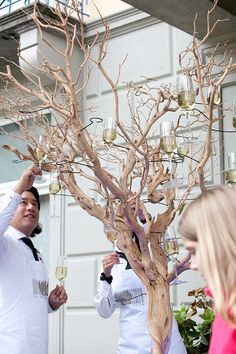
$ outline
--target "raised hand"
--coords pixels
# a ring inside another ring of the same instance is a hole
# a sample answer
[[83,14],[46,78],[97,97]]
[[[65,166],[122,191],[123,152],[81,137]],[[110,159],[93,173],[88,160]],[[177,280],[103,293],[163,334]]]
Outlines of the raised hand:
[[22,174],[17,184],[14,189],[15,192],[19,194],[21,194],[25,191],[31,188],[34,182],[36,174],[37,175],[41,175],[42,172],[41,171],[39,167],[35,165],[31,165],[33,166],[28,167]]
[[111,271],[112,269],[115,264],[119,264],[119,255],[115,252],[114,252],[105,256],[102,261],[103,266],[103,270],[105,274],[107,277],[111,275]]

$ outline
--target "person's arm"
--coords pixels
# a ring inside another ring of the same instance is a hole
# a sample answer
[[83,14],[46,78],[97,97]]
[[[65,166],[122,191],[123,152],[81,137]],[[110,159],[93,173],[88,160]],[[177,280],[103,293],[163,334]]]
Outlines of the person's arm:
[[6,193],[2,200],[0,204],[0,236],[3,235],[7,228],[10,224],[16,210],[21,201],[21,194],[28,189],[32,187],[36,175],[41,173],[40,169],[36,166],[31,166],[24,171],[21,176],[17,184],[13,190]]
[[21,201],[21,195],[18,194],[13,191],[8,191],[5,195],[1,201],[0,206],[0,236],[2,236],[10,224],[16,210],[18,206]]
[[94,297],[94,303],[97,310],[97,311],[101,317],[106,318],[110,317],[113,313],[116,307],[111,285],[113,278],[112,280],[111,272],[112,268],[114,265],[119,263],[119,257],[117,253],[113,252],[103,258],[102,265],[103,263],[103,269],[102,274],[98,283],[98,287],[96,295]]
[[96,309],[98,313],[101,317],[106,318],[110,317],[113,313],[115,309],[115,300],[112,293],[111,285],[105,281],[99,281],[98,283],[98,287],[96,295],[94,297],[94,302]]

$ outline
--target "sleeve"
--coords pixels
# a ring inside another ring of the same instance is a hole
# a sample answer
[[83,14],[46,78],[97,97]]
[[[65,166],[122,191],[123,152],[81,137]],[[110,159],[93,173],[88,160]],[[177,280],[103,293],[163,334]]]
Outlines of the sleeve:
[[100,281],[99,279],[98,283],[98,287],[96,295],[94,297],[94,303],[98,313],[101,317],[106,318],[110,317],[113,313],[116,307],[115,300],[112,291],[112,286],[105,281]]
[[60,307],[56,308],[58,309],[53,310],[50,305],[48,300],[48,314],[57,312],[58,311]]
[[0,204],[0,236],[3,235],[7,228],[10,224],[16,210],[18,206],[21,201],[22,197],[18,194],[13,191],[8,191],[10,192],[6,193],[2,200]]

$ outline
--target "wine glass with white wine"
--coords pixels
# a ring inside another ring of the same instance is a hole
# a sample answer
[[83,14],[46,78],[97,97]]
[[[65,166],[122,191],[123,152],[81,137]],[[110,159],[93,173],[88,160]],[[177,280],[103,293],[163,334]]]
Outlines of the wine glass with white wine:
[[103,134],[103,140],[107,147],[107,153],[106,158],[107,162],[106,167],[108,167],[109,166],[110,150],[117,136],[116,131],[116,127],[115,120],[112,118],[114,117],[109,117],[105,119],[105,122]]
[[[42,163],[47,159],[47,155],[43,148],[42,149],[43,143],[43,137],[41,134],[39,137],[38,144],[35,151],[37,159],[38,159],[38,165],[41,170]],[[47,181],[45,177],[38,175],[36,175],[35,178],[35,183],[41,184],[39,183],[45,183]]]
[[160,128],[160,148],[162,152],[168,156],[169,166],[170,180],[164,184],[163,183],[163,188],[175,188],[179,186],[179,182],[178,179],[174,178],[173,169],[173,158],[174,150],[177,148],[176,139],[175,135],[173,122],[165,121],[161,123]]
[[236,129],[236,100],[233,100],[233,113],[232,124],[234,129]]
[[227,155],[227,160],[228,168],[225,172],[225,177],[227,184],[231,187],[236,188],[236,153],[234,152],[229,152]]
[[58,256],[57,260],[56,269],[55,273],[56,277],[60,283],[62,282],[67,275],[67,257],[63,256]]
[[53,216],[57,215],[56,214],[56,207],[55,198],[56,194],[57,194],[61,191],[62,187],[59,177],[60,177],[60,175],[59,171],[55,170],[50,173],[49,187],[49,191],[52,196],[53,194]]
[[178,276],[177,263],[177,257],[179,253],[179,246],[177,238],[174,227],[173,226],[169,226],[166,231],[164,235],[163,246],[164,244],[164,250],[166,254],[171,260],[174,268],[175,278],[171,283],[173,285],[182,284],[187,282],[179,280]]
[[209,105],[210,105],[212,101],[214,106],[218,106],[221,102],[221,97],[220,86],[215,86],[214,84],[210,84],[209,89],[208,87],[207,101]]
[[187,134],[185,138],[185,144],[188,145],[192,145],[196,142],[197,138],[192,135],[190,125],[190,114],[191,110],[193,110],[195,106],[195,92],[194,92],[192,79],[190,75],[181,74],[177,79],[177,93],[178,103],[179,107],[183,110],[187,121],[187,126],[188,130]]

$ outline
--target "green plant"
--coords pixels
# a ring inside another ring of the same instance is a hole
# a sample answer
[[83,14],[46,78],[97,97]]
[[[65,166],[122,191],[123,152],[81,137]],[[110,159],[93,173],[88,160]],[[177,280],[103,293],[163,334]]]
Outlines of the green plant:
[[211,327],[214,317],[214,313],[211,306],[211,299],[205,295],[203,289],[199,288],[188,293],[188,296],[194,296],[194,301],[187,305],[182,305],[180,309],[174,311],[175,317],[177,321],[180,333],[182,337],[186,347],[188,354],[207,354],[209,346],[211,331]]

